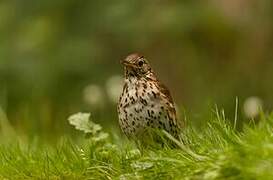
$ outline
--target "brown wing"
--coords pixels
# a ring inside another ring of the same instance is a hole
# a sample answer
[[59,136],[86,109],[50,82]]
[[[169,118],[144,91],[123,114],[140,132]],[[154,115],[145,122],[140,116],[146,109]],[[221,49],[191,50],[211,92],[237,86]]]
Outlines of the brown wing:
[[157,84],[156,85],[162,94],[170,103],[174,104],[172,97],[169,90],[168,89],[164,84],[159,81],[158,80],[155,74],[153,73],[155,72],[151,72],[148,76],[147,79],[150,81],[156,82],[153,84]]
[[173,122],[178,128],[179,129],[184,126],[184,123],[182,121],[178,121],[175,107],[173,99],[170,92],[166,86],[157,79],[156,75],[152,72],[148,77],[148,80],[156,82],[152,84],[154,84],[156,85],[160,92],[160,96],[159,96],[164,103],[165,110],[166,109],[167,109],[169,117],[169,119],[173,121]]
[[152,72],[147,78],[149,81],[153,81],[155,85],[156,85],[160,92],[160,96],[163,101],[165,105],[165,108],[169,111],[171,112],[172,116],[171,118],[175,120],[177,119],[176,114],[176,112],[173,99],[170,92],[166,86],[157,79],[156,75]]
[[184,123],[183,122],[178,120],[177,117],[175,106],[170,92],[166,86],[160,82],[158,82],[157,85],[160,91],[161,95],[162,98],[161,98],[164,103],[164,105],[168,112],[168,118],[170,122],[171,130],[170,134],[171,133],[175,138],[177,138],[179,137],[179,133],[181,129],[184,125]]
[[171,94],[167,87],[162,83],[158,81],[157,86],[158,84],[158,88],[159,88],[161,93],[167,98],[170,103],[174,104]]
[[157,85],[159,90],[160,90],[161,96],[162,98],[163,96],[166,102],[166,104],[165,102],[167,109],[171,112],[172,116],[172,119],[176,120],[177,119],[176,115],[176,111],[173,99],[170,92],[166,86],[162,83],[158,81],[159,82],[155,84]]

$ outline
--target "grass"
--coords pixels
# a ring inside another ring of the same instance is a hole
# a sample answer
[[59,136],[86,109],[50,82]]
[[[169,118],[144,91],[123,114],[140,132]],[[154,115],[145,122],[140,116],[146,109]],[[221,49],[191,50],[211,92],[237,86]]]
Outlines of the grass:
[[177,149],[171,149],[167,147],[155,149],[147,149],[141,152],[132,145],[125,143],[121,144],[111,138],[112,136],[101,138],[90,138],[81,143],[76,144],[68,138],[63,138],[57,146],[41,145],[38,141],[27,145],[24,143],[15,143],[5,144],[0,146],[0,178],[3,179],[159,179],[248,179],[273,179],[273,115],[261,115],[260,122],[256,124],[252,123],[244,125],[242,132],[235,131],[233,126],[230,125],[223,115],[217,113],[216,117],[209,121],[205,127],[197,131],[190,127],[186,128],[183,133],[184,144],[178,142],[180,147]]

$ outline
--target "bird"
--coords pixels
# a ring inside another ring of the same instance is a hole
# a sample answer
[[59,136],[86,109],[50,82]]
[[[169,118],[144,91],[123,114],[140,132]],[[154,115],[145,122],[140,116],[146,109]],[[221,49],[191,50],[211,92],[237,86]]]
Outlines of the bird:
[[122,92],[118,102],[117,110],[118,112],[119,125],[122,131],[129,139],[133,139],[143,144],[148,144],[156,139],[153,131],[161,131],[163,130],[178,140],[183,123],[178,121],[174,102],[170,92],[166,86],[158,80],[158,79],[148,60],[144,56],[139,53],[134,53],[129,55],[124,59],[120,61],[124,69],[124,83]]

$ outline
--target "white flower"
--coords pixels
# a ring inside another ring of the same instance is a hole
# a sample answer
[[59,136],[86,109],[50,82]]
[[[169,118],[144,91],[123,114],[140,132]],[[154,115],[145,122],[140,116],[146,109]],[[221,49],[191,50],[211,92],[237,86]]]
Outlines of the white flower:
[[86,103],[90,105],[94,105],[95,106],[104,104],[103,103],[103,92],[101,88],[97,85],[88,85],[88,86],[84,88],[83,93],[83,98]]
[[244,108],[244,112],[246,116],[246,117],[250,118],[254,118],[257,117],[262,109],[263,105],[263,103],[261,99],[257,97],[253,96],[251,97],[249,97],[245,100],[243,110]]
[[122,91],[123,83],[123,78],[119,75],[113,75],[115,76],[111,76],[107,81],[106,84],[106,88],[107,94],[109,98],[112,102],[116,103]]

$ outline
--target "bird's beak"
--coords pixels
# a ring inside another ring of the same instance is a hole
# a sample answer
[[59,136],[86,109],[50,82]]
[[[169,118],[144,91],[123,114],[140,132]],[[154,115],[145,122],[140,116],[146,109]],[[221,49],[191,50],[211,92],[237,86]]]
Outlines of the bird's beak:
[[120,63],[127,67],[129,67],[134,68],[135,66],[135,65],[125,60],[121,60]]

